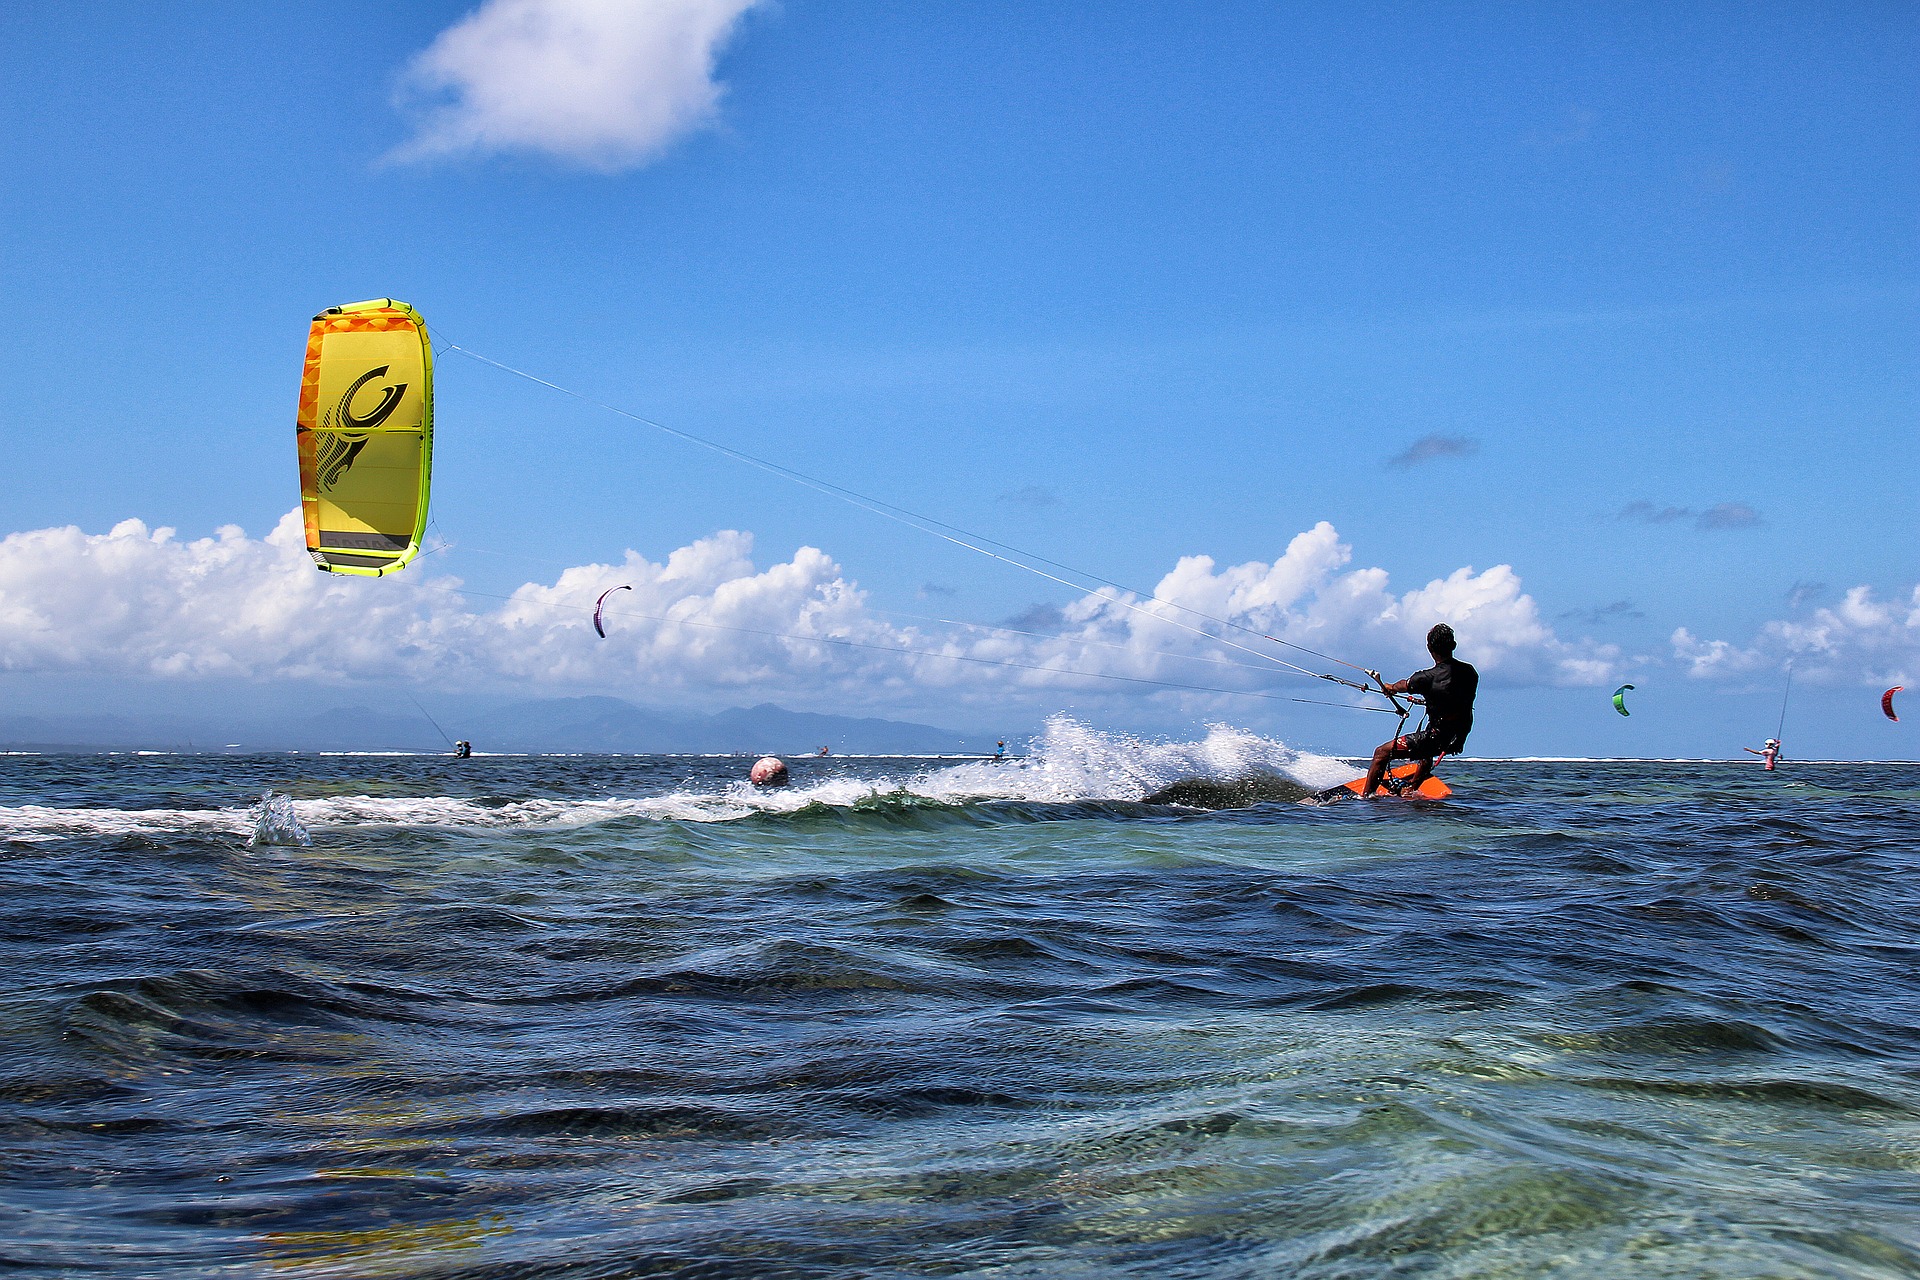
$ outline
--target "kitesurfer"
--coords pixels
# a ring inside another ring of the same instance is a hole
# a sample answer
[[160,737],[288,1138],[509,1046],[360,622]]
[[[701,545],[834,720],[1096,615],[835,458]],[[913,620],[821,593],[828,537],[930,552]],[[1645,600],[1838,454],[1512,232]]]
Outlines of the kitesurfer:
[[470,741],[461,740],[454,743],[454,757],[462,759],[470,758],[472,754],[472,747]]
[[1479,677],[1476,668],[1453,657],[1457,642],[1451,626],[1441,622],[1430,629],[1425,640],[1434,665],[1396,683],[1380,687],[1387,694],[1414,694],[1424,699],[1429,723],[1421,730],[1383,743],[1374,751],[1362,795],[1369,798],[1378,790],[1393,758],[1416,760],[1419,766],[1403,785],[1416,788],[1431,775],[1436,757],[1460,752],[1472,727],[1472,712]]
[[1776,738],[1768,738],[1761,749],[1743,748],[1745,751],[1762,757],[1764,764],[1764,770],[1772,772],[1781,753],[1781,742]]
[[996,749],[993,759],[997,761],[1001,761],[1005,759],[1006,753],[1006,745],[1004,740],[998,740],[996,744]]

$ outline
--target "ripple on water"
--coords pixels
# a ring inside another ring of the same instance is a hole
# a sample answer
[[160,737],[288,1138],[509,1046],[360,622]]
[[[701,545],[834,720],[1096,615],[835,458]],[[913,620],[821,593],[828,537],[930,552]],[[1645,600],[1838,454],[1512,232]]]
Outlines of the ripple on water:
[[[1141,800],[1186,775],[1234,783],[1256,768],[1306,787],[1321,759],[1227,730],[1198,743],[1153,745],[1060,726],[1026,767],[891,761],[806,763],[791,794],[759,797],[738,784],[739,762],[341,759],[8,760],[0,774],[0,937],[14,980],[0,999],[0,1164],[9,1259],[46,1273],[494,1276],[740,1275],[1832,1276],[1920,1276],[1912,1190],[1920,1164],[1920,882],[1911,874],[1920,768],[1804,765],[1794,784],[1725,766],[1453,762],[1454,804],[1305,807],[1270,798],[1211,814]],[[246,847],[264,790],[287,798],[313,845]]]

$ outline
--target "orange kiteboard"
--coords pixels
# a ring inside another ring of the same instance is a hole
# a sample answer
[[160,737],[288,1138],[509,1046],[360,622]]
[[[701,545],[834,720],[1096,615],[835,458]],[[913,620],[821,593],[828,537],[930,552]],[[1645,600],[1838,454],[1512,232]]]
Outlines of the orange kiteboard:
[[[1396,792],[1384,787],[1376,794],[1404,799],[1444,800],[1452,794],[1450,787],[1437,777],[1429,777],[1417,786]],[[1365,777],[1361,776],[1323,795],[1338,795],[1342,793],[1361,794],[1365,785]],[[1392,778],[1404,780],[1411,777],[1419,767],[1417,762],[1409,762],[1391,768],[1389,774]]]

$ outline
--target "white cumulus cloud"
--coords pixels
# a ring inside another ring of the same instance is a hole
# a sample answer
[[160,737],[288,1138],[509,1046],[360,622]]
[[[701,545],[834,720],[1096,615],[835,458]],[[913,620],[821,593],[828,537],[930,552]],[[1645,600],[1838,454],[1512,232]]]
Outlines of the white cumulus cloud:
[[[1510,566],[1498,565],[1482,572],[1467,567],[1419,588],[1395,595],[1384,568],[1348,568],[1353,551],[1325,521],[1293,538],[1283,554],[1271,563],[1253,561],[1219,570],[1210,556],[1184,556],[1156,587],[1152,599],[1087,597],[1065,611],[1068,635],[1118,644],[1133,655],[1131,674],[1164,673],[1173,668],[1166,654],[1232,653],[1186,629],[1197,625],[1267,654],[1277,650],[1259,637],[1270,636],[1305,649],[1353,660],[1363,654],[1380,663],[1424,661],[1424,636],[1435,622],[1448,621],[1460,636],[1460,657],[1511,682],[1589,684],[1610,679],[1619,653],[1613,646],[1569,643],[1558,638]],[[1250,636],[1209,625],[1200,615],[1226,619],[1259,634]],[[1328,663],[1295,650],[1280,650],[1289,660],[1324,670]]]
[[[230,526],[195,541],[128,519],[101,535],[66,526],[0,538],[0,670],[165,679],[215,677],[343,682],[403,677],[442,688],[588,690],[669,700],[740,691],[872,709],[933,694],[955,702],[1163,693],[1190,708],[1220,704],[1217,694],[1165,690],[1155,683],[1287,695],[1316,689],[1262,657],[1274,653],[1319,669],[1327,663],[1217,623],[1216,618],[1331,655],[1405,666],[1421,659],[1425,629],[1443,619],[1459,631],[1463,655],[1506,682],[1599,683],[1612,678],[1616,650],[1558,639],[1511,568],[1466,569],[1397,595],[1382,568],[1351,568],[1352,551],[1325,522],[1295,537],[1280,557],[1218,569],[1208,556],[1183,557],[1146,598],[1113,591],[1083,597],[1047,614],[1047,632],[890,621],[825,551],[803,546],[782,563],[757,565],[750,533],[717,532],[655,561],[630,550],[618,562],[567,567],[552,578],[491,596],[469,589],[431,554],[403,573],[376,580],[322,575],[306,557],[299,513],[291,512],[263,539]],[[624,585],[606,600],[604,640],[589,625],[596,597]]]
[[407,67],[402,101],[416,116],[415,135],[392,155],[406,161],[460,153],[507,151],[543,154],[609,173],[646,163],[683,135],[713,120],[723,89],[713,76],[717,57],[743,15],[758,0],[489,0],[442,34]]
[[1805,617],[1768,621],[1748,644],[1698,638],[1683,626],[1670,637],[1675,657],[1693,677],[1707,679],[1736,676],[1760,670],[1775,670],[1791,659],[1796,671],[1817,679],[1866,684],[1920,682],[1920,585],[1904,599],[1881,601],[1869,586],[1855,586],[1834,606],[1817,608]]

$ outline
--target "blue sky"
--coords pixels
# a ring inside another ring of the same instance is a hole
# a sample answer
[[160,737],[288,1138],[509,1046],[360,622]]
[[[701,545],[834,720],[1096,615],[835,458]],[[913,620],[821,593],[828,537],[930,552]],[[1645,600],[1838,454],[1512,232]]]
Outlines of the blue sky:
[[[1322,520],[1393,601],[1462,570],[1509,566],[1532,609],[1488,619],[1490,696],[1510,709],[1477,747],[1583,753],[1723,752],[1768,732],[1786,659],[1795,660],[1818,755],[1914,755],[1877,717],[1878,680],[1920,679],[1913,452],[1920,328],[1919,12],[1909,5],[863,5],[497,0],[479,15],[562,18],[632,49],[599,69],[684,115],[651,134],[565,77],[526,77],[511,41],[464,63],[472,79],[433,91],[417,62],[474,12],[470,4],[9,8],[4,21],[4,293],[19,322],[0,361],[0,534],[73,526],[96,538],[132,517],[190,543],[232,523],[260,540],[297,501],[290,424],[307,317],[325,305],[383,295],[410,300],[447,339],[620,406],[1147,590],[1186,556],[1269,565]],[[442,352],[435,522],[454,547],[407,572],[501,595],[634,552],[654,564],[724,529],[751,532],[756,573],[818,547],[897,641],[907,613],[993,624],[1074,600],[1060,588]],[[756,683],[665,665],[568,668],[551,687],[718,707],[749,693],[796,705],[979,723],[1063,707],[1153,729],[1225,717],[1327,746],[1376,728],[1298,706],[991,684],[935,692],[913,674],[769,665]],[[61,688],[183,688],[207,673],[350,686],[378,675],[168,631],[192,623],[130,611],[127,626],[202,657],[182,670],[129,642],[86,661],[0,635],[15,696],[54,700]],[[1300,604],[1297,625],[1366,665],[1411,666],[1424,619],[1331,620]],[[468,126],[489,87],[525,108],[519,135],[431,151],[436,127]],[[659,61],[634,22],[704,22],[712,79]],[[542,682],[539,672],[451,656],[410,677],[449,692]],[[104,551],[19,544],[26,577],[0,580],[17,613],[36,566]],[[1604,695],[1631,678],[1656,722],[1613,723]],[[552,101],[605,129],[589,147],[552,125]],[[386,581],[339,603],[342,628]]]

